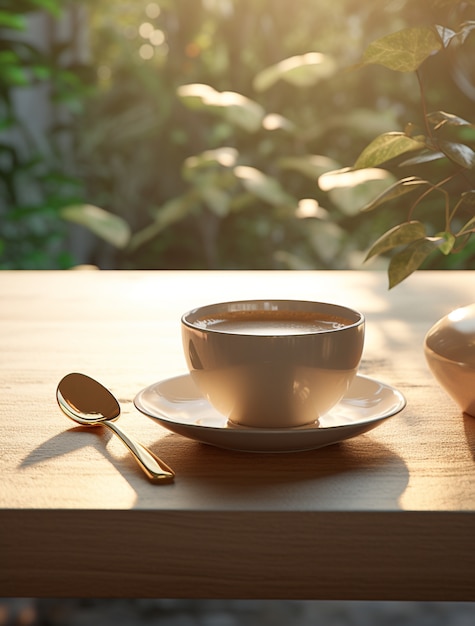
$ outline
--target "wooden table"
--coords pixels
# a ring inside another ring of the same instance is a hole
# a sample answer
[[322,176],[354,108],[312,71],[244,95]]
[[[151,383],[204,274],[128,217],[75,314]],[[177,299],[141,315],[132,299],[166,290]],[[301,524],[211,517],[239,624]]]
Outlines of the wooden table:
[[[384,272],[107,272],[97,271],[31,272],[0,272],[0,596],[250,598],[422,600],[475,600],[475,419],[463,415],[433,380],[423,359],[423,335],[438,318],[455,307],[475,301],[475,272],[420,272],[389,293]],[[168,431],[136,410],[132,401],[138,391],[156,381],[186,372],[180,337],[180,314],[197,305],[225,299],[280,297],[335,301],[359,308],[367,317],[367,336],[361,372],[398,388],[407,396],[407,408],[371,432],[325,449],[289,454],[257,454],[232,452],[194,442]],[[149,484],[123,445],[105,429],[81,429],[65,418],[55,402],[55,387],[62,376],[71,371],[85,372],[100,380],[120,398],[122,409],[121,424],[172,466],[178,475],[172,485]]]

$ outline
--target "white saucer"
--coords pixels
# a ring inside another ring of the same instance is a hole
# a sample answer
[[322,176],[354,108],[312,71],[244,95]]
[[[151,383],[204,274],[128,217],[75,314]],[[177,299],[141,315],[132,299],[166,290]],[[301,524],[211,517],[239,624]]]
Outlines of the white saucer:
[[235,424],[230,424],[226,417],[213,408],[201,394],[188,374],[155,383],[138,393],[133,402],[137,409],[171,431],[200,442],[231,450],[261,452],[284,452],[301,451],[319,448],[359,435],[374,428],[383,421],[401,411],[406,406],[406,401],[402,393],[390,386],[365,376],[358,375],[343,400],[314,424],[296,428],[280,429],[268,429],[241,427]]

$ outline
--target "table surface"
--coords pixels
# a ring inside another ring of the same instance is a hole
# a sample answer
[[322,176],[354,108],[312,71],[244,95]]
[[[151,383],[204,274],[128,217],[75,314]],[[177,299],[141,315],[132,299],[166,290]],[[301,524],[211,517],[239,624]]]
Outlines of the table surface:
[[[1,596],[251,598],[418,600],[475,600],[475,459],[475,419],[463,414],[433,379],[425,363],[422,347],[424,335],[434,322],[454,308],[475,301],[475,272],[420,272],[389,292],[384,272],[294,272],[108,271],[12,272],[0,272],[0,592]],[[256,297],[324,300],[354,306],[365,313],[367,325],[361,372],[400,389],[408,401],[405,409],[370,432],[320,450],[280,454],[233,452],[209,446],[175,435],[137,411],[132,402],[138,391],[157,381],[186,373],[180,333],[180,316],[185,310],[210,302]],[[176,480],[170,485],[154,485],[146,479],[122,443],[105,428],[78,428],[62,414],[55,400],[56,385],[62,376],[74,370],[96,377],[119,397],[122,409],[120,424],[176,470]]]

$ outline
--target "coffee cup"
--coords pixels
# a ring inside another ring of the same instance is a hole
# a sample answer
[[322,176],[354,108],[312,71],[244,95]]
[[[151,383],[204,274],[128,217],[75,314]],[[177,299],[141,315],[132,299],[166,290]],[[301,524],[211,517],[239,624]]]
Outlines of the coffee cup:
[[314,423],[340,401],[347,391],[356,374],[363,352],[365,320],[361,313],[348,307],[330,303],[292,300],[245,300],[201,306],[186,313],[181,318],[183,348],[191,377],[204,397],[233,423],[241,426],[260,428],[292,428]]

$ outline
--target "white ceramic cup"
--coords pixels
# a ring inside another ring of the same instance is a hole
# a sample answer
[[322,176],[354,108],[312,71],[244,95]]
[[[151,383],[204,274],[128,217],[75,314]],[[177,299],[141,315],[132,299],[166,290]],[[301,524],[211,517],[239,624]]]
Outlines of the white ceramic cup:
[[182,315],[181,324],[184,353],[191,376],[205,398],[218,410],[233,422],[247,427],[276,428],[296,427],[313,423],[342,399],[356,375],[363,351],[365,323],[364,316],[356,310],[330,303],[288,300],[247,300],[207,305],[194,309]]

